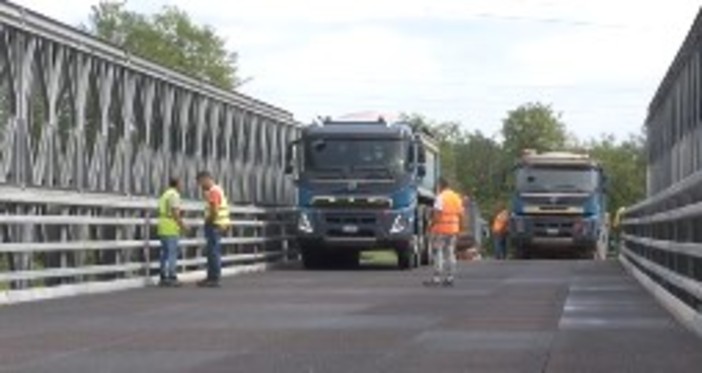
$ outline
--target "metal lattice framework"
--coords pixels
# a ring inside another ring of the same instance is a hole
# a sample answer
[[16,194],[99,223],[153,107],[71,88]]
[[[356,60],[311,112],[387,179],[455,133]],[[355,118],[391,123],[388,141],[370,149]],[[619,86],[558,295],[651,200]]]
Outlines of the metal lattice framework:
[[289,113],[245,96],[220,90],[153,64],[73,30],[7,3],[0,3],[0,73],[2,129],[2,144],[0,160],[0,182],[21,186],[42,187],[142,195],[153,195],[162,189],[170,175],[179,174],[187,183],[185,195],[196,198],[195,172],[200,169],[210,170],[229,193],[233,201],[273,205],[289,205],[293,196],[283,172],[285,143],[296,135],[298,129]]
[[648,161],[648,199],[628,208],[625,215],[623,237],[620,249],[622,263],[670,309],[682,321],[702,335],[702,100],[702,11],[698,17],[650,106],[646,126],[648,133],[647,143]]
[[[294,203],[294,190],[283,173],[285,144],[297,136],[299,130],[290,113],[246,96],[225,91],[134,56],[79,31],[2,0],[0,4],[0,194],[0,290],[8,285],[13,289],[87,281],[151,275],[156,251],[140,252],[144,248],[159,248],[153,230],[154,198],[164,189],[170,176],[180,176],[185,183],[184,198],[193,200],[200,197],[195,178],[199,170],[210,171],[236,207],[232,212],[239,225],[224,242],[228,244],[225,253],[233,264],[239,256],[287,248],[284,228],[271,230],[269,225],[287,224],[280,208]],[[202,262],[197,231],[185,245],[196,249],[189,257],[192,265]],[[189,217],[197,222],[200,204],[189,203]]]

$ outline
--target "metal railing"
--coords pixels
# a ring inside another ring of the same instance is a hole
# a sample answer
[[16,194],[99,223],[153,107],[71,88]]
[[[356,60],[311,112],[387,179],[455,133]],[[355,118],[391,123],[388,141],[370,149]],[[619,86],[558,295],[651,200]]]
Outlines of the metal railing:
[[629,271],[639,280],[682,321],[702,334],[702,193],[702,171],[696,173],[656,195],[628,209],[624,215],[623,225],[624,229],[620,246],[620,260]]
[[[117,196],[108,194],[68,192],[53,190],[28,189],[0,186],[0,304],[99,291],[108,291],[143,286],[154,283],[158,276],[160,243],[156,234],[156,200],[151,198]],[[222,259],[224,275],[253,270],[261,270],[272,263],[294,258],[289,237],[293,208],[264,208],[249,206],[236,206],[231,208],[233,228],[222,238]],[[187,280],[204,276],[203,237],[202,202],[188,200],[182,204],[189,230],[180,242],[181,254],[178,262],[179,276]]]

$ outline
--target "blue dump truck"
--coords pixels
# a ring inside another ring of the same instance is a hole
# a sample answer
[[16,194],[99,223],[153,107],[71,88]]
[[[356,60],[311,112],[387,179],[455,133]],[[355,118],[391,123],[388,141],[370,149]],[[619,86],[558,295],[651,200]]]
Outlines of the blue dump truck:
[[601,166],[587,155],[564,152],[555,152],[539,154],[532,151],[526,151],[515,167],[515,189],[512,201],[512,211],[510,223],[510,240],[519,257],[526,259],[542,254],[583,258],[605,258],[607,253],[608,227],[606,208],[606,177]]
[[362,251],[393,250],[397,253],[399,267],[404,270],[416,267],[428,261],[428,224],[435,197],[439,170],[438,146],[430,133],[403,123],[387,121],[380,116],[371,120],[352,118],[333,120],[328,118],[304,128],[300,137],[288,145],[286,159],[286,173],[292,174],[298,191],[299,216],[297,226],[297,241],[305,268],[312,269],[334,266],[350,267],[358,264]]

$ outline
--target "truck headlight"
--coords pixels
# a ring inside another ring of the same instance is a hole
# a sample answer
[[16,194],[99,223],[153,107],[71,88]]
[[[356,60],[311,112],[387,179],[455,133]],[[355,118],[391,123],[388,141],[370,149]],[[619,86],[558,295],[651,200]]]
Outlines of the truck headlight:
[[301,213],[299,217],[298,224],[298,230],[305,233],[312,233],[314,230],[312,225],[307,214],[305,213]]
[[395,219],[390,230],[390,234],[395,234],[400,233],[406,230],[408,223],[407,219],[401,214],[395,218]]

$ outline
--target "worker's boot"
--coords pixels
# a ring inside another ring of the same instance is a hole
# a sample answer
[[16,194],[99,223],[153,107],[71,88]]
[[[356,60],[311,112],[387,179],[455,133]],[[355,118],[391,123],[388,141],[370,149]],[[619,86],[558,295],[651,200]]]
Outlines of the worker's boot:
[[424,286],[430,287],[434,287],[442,285],[441,284],[440,278],[436,276],[434,276],[431,280],[427,280],[423,282]]

